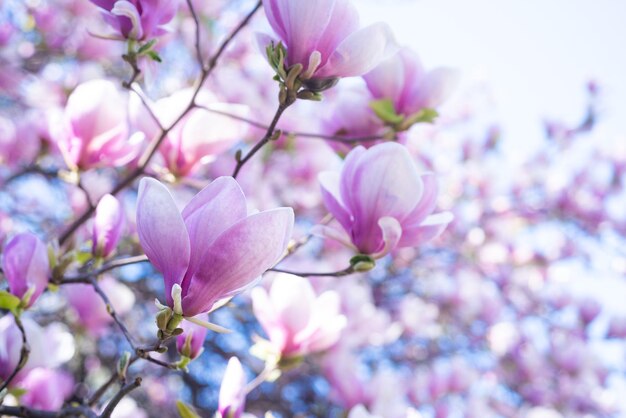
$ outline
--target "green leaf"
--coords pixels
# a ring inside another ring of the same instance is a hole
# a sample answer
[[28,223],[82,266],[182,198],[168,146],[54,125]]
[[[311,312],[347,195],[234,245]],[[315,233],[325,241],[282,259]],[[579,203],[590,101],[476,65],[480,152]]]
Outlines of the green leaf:
[[85,264],[92,259],[93,256],[91,252],[85,251],[76,251],[75,254],[75,259],[79,264],[83,265]]
[[158,39],[154,39],[147,42],[140,47],[137,52],[139,55],[147,53],[148,51],[152,49],[152,47],[156,44],[157,40]]
[[151,51],[147,51],[146,54],[147,55],[153,60],[160,63],[163,61],[156,51],[150,50]]
[[175,403],[177,404],[177,408],[180,418],[201,418],[197,413],[192,406],[188,405],[183,402],[179,400]]
[[15,312],[19,305],[21,301],[18,297],[8,292],[4,291],[0,291],[0,309],[4,309],[13,312]]
[[437,111],[433,109],[429,108],[424,108],[417,113],[411,116],[407,121],[407,127],[412,125],[416,123],[433,123],[439,115]]
[[404,119],[403,116],[397,114],[394,108],[392,101],[388,99],[381,99],[381,100],[370,101],[370,107],[381,120],[388,123],[395,124],[401,123]]

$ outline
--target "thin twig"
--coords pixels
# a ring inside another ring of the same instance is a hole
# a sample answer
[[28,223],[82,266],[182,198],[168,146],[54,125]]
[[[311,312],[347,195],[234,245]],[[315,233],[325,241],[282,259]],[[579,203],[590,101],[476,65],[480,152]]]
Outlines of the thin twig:
[[109,418],[113,412],[115,408],[123,398],[132,391],[140,386],[142,381],[141,377],[136,377],[134,381],[130,383],[123,386],[116,394],[107,405],[102,413],[98,418]]
[[274,135],[277,123],[282,115],[289,105],[284,103],[280,103],[277,109],[272,121],[268,127],[266,132],[263,138],[242,158],[240,157],[237,161],[236,166],[232,175],[233,178],[236,178],[243,166],[265,145],[271,140]]
[[65,278],[61,282],[57,283],[61,285],[68,284],[75,284],[80,283],[87,284],[91,283],[90,279],[97,277],[106,272],[116,268],[134,264],[148,261],[148,258],[144,255],[135,256],[124,258],[120,258],[112,261],[106,264],[102,267],[94,271],[79,275]]
[[107,311],[116,323],[124,335],[134,352],[136,350],[136,346],[130,333],[125,325],[118,316],[109,299],[97,282],[96,278],[92,277],[89,280],[91,285],[98,294],[105,304]]
[[68,406],[64,407],[59,411],[48,411],[28,408],[23,406],[0,406],[0,416],[9,416],[25,418],[51,418],[70,417],[93,418],[98,418],[98,415],[89,408],[85,406]]
[[26,333],[22,322],[18,315],[14,315],[14,321],[21,334],[22,342],[22,346],[20,351],[20,355],[18,363],[13,371],[9,377],[4,381],[0,387],[0,392],[7,388],[12,381],[20,371],[27,363],[30,352],[30,348],[27,339]]
[[302,277],[322,277],[326,276],[337,277],[341,277],[349,275],[355,273],[353,266],[347,268],[339,271],[331,272],[299,272],[293,271],[274,268],[267,270],[274,272],[285,273],[295,275]]
[[196,28],[195,33],[195,43],[196,55],[198,63],[200,68],[204,68],[204,60],[202,54],[200,36],[201,38],[201,32],[200,27],[201,29],[200,21],[191,0],[187,0],[187,4],[191,15],[195,23]]
[[[388,138],[385,134],[357,137],[347,137],[335,135],[330,135],[319,133],[313,133],[293,131],[283,131],[283,134],[287,136],[302,137],[326,140],[334,142],[349,144],[353,144],[365,142],[371,142]],[[260,129],[269,129],[267,125],[245,117],[208,106],[197,104],[196,107],[212,113],[227,117],[236,120],[243,122]]]

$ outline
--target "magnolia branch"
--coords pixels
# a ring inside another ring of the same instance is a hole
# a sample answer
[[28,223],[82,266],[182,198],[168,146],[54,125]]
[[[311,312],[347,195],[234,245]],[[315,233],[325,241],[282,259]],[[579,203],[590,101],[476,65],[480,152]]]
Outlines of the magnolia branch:
[[[282,131],[282,135],[297,137],[302,137],[326,140],[334,142],[349,144],[364,143],[387,139],[390,137],[386,134],[374,135],[358,137],[347,137],[336,135],[328,135],[320,133],[312,133],[293,131]],[[206,111],[246,123],[254,127],[261,129],[270,129],[267,125],[245,117],[208,106],[198,104],[197,107]]]
[[30,352],[30,348],[27,339],[26,333],[23,324],[20,319],[19,315],[14,315],[14,321],[21,334],[22,344],[20,351],[20,355],[18,363],[13,371],[9,377],[4,381],[0,387],[0,393],[6,388],[7,388],[12,381],[20,371],[27,363]]
[[286,103],[280,103],[277,109],[272,121],[267,129],[265,136],[242,158],[240,153],[237,154],[237,164],[231,177],[236,178],[243,166],[261,149],[271,140],[275,138],[277,133],[280,134],[280,131],[276,131],[276,126],[282,115],[289,105]]
[[[255,6],[221,44],[216,53],[211,57],[207,66],[202,66],[200,76],[193,91],[192,97],[188,105],[175,121],[168,127],[161,130],[161,132],[144,152],[140,158],[137,167],[118,183],[118,184],[109,194],[116,195],[129,186],[139,177],[145,173],[145,169],[152,158],[156,153],[159,147],[172,129],[196,106],[195,102],[196,98],[205,82],[216,66],[220,58],[228,46],[242,29],[248,24],[254,15],[260,8],[262,3],[259,0]],[[90,206],[86,211],[71,224],[62,234],[59,239],[59,243],[63,245],[81,225],[91,217],[96,209]],[[133,77],[126,87],[130,88],[136,77],[135,73]]]

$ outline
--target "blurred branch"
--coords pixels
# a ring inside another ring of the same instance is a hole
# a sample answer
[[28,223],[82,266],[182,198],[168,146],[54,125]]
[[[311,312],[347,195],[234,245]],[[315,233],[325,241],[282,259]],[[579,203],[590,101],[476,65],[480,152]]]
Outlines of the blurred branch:
[[18,363],[13,371],[9,377],[4,381],[0,387],[0,393],[6,388],[7,388],[12,381],[20,371],[26,364],[30,353],[30,348],[27,339],[25,330],[20,318],[19,315],[13,314],[15,323],[19,330],[21,334],[22,341],[22,345],[20,351],[20,355]]
[[146,255],[142,255],[116,259],[106,264],[102,267],[94,271],[79,275],[65,278],[58,283],[59,285],[70,284],[75,284],[79,283],[86,284],[91,284],[91,279],[99,276],[99,275],[116,268],[139,263],[149,261]]
[[[328,135],[320,133],[311,133],[292,131],[281,131],[285,136],[303,137],[316,139],[320,139],[347,144],[354,144],[364,142],[370,142],[380,140],[387,139],[387,135],[375,135],[351,138],[335,135]],[[260,129],[270,129],[267,125],[239,115],[234,114],[221,110],[198,104],[196,107],[207,111],[216,114],[240,121]]]

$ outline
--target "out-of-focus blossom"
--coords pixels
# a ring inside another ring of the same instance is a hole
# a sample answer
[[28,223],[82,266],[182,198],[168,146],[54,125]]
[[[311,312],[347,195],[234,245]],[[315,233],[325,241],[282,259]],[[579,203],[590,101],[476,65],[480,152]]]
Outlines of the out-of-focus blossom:
[[33,121],[28,118],[22,119],[14,123],[10,118],[0,115],[0,163],[12,167],[22,164],[28,164],[33,162],[40,148],[40,144]]
[[416,115],[424,109],[434,109],[442,104],[448,97],[456,85],[458,76],[455,70],[444,68],[438,68],[427,72],[423,67],[417,55],[411,50],[405,47],[389,58],[383,61],[373,70],[364,76],[367,86],[375,99],[387,99],[391,101],[396,114],[408,117]]
[[74,380],[72,375],[63,371],[44,368],[35,368],[27,373],[20,381],[17,386],[27,392],[20,398],[21,404],[31,408],[50,411],[57,410],[62,406],[64,402],[73,392]]
[[218,411],[219,418],[241,418],[245,409],[246,391],[246,377],[240,362],[237,357],[231,357],[228,362],[219,392]]
[[138,406],[136,401],[132,398],[125,396],[120,402],[111,414],[111,418],[148,418],[146,411]]
[[162,35],[167,32],[166,26],[174,17],[179,8],[180,0],[90,0],[95,4],[103,9],[103,15],[106,22],[116,31],[112,37],[120,39],[149,40],[155,37]]
[[177,337],[176,343],[178,352],[182,355],[190,359],[196,359],[203,351],[203,344],[208,331],[205,327],[186,321],[181,324],[181,328],[185,331]]
[[585,298],[580,301],[578,305],[580,318],[585,325],[590,324],[600,313],[602,309],[600,302],[595,299],[591,298]]
[[[247,288],[260,275],[275,264],[283,253],[291,236],[294,219],[292,208],[279,208],[258,213],[248,216],[245,196],[236,181],[230,177],[222,177],[215,180],[196,195],[183,210],[181,214],[167,188],[154,179],[145,178],[140,182],[137,208],[137,227],[141,244],[148,258],[163,275],[165,281],[167,304],[175,313],[190,317],[210,311],[218,300],[231,297]],[[176,301],[173,293],[180,298]]]
[[[339,78],[362,75],[374,68],[379,62],[395,50],[396,46],[390,29],[386,24],[378,23],[360,29],[358,12],[349,0],[320,0],[316,1],[302,0],[283,1],[279,0],[263,0],[264,10],[271,26],[287,49],[286,67],[301,64],[304,70],[300,77],[307,82],[307,86],[313,90],[321,90],[330,86]],[[265,46],[271,42],[265,38],[260,40]]]
[[[182,177],[188,175],[201,164],[210,162],[245,136],[248,128],[246,124],[201,108],[197,108],[192,110],[180,120],[168,134],[159,148],[159,152],[163,158],[165,166],[173,175]],[[168,127],[177,120],[191,100],[193,93],[190,89],[178,92],[155,103],[153,109],[162,126]],[[138,101],[132,101],[131,116],[135,125],[149,138],[153,138],[161,132],[157,125],[147,112],[144,105]],[[195,99],[196,104],[218,111],[243,116],[247,115],[247,107],[233,104],[218,103],[216,98],[206,91],[202,91]]]
[[[72,336],[63,325],[55,323],[43,328],[31,319],[23,316],[22,321],[30,350],[28,360],[18,377],[24,375],[27,371],[38,367],[55,368],[71,359],[75,351],[74,341]],[[0,319],[0,379],[6,379],[15,369],[19,361],[22,344],[22,335],[12,315],[6,315]]]
[[307,279],[289,275],[280,275],[273,281],[269,294],[262,288],[258,287],[252,290],[253,311],[269,338],[270,350],[280,358],[298,357],[328,349],[338,341],[341,331],[346,326],[346,319],[340,312],[340,302],[339,295],[333,291],[327,291],[317,296]]
[[[79,323],[90,332],[96,335],[102,334],[106,328],[113,320],[107,310],[106,305],[91,285],[85,284],[75,284],[64,286],[62,290],[70,305],[76,313],[76,317]],[[110,300],[113,307],[118,315],[124,315],[135,305],[135,297],[132,291],[128,287],[111,276],[105,275],[99,282],[100,287]]]
[[30,307],[37,299],[46,288],[51,273],[47,249],[45,244],[35,235],[31,233],[21,233],[12,238],[10,242],[5,246],[2,256],[2,267],[11,293],[21,299],[26,296],[26,308]]
[[98,257],[108,257],[115,249],[121,237],[125,220],[123,208],[121,204],[114,196],[107,194],[101,198],[96,208],[92,237],[93,243],[93,254]]
[[116,166],[128,163],[135,157],[138,150],[139,145],[129,140],[127,122],[127,102],[113,82],[105,80],[92,80],[79,85],[70,95],[62,115],[55,115],[50,118],[50,134],[57,144],[68,166],[72,169],[80,169],[84,170],[97,167]]
[[365,407],[361,404],[359,404],[351,409],[348,415],[348,418],[383,418],[381,417],[383,416],[370,414]]
[[611,318],[609,323],[609,327],[607,333],[607,338],[626,338],[626,316],[617,316]]
[[435,177],[431,174],[420,175],[413,159],[404,146],[396,143],[382,143],[367,150],[362,147],[355,148],[347,157],[341,172],[324,172],[319,175],[324,202],[328,210],[338,221],[347,233],[343,234],[334,229],[326,228],[325,232],[339,239],[364,254],[369,254],[376,258],[384,256],[395,248],[417,246],[438,236],[452,219],[452,213],[446,212],[431,215],[435,207],[438,191]]

